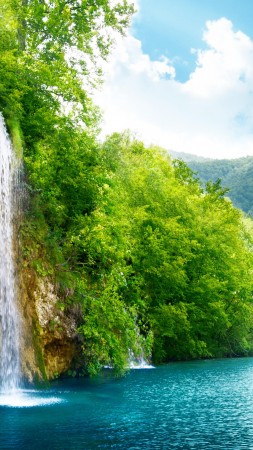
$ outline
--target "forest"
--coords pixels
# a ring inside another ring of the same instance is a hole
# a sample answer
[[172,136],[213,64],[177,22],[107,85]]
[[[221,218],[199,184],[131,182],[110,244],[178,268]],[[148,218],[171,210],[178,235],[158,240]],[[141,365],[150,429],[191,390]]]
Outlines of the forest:
[[227,197],[227,191],[218,180],[208,181],[202,186],[191,168],[181,160],[171,158],[167,152],[155,146],[147,147],[129,132],[115,133],[101,142],[99,138],[100,110],[92,103],[91,92],[102,81],[101,61],[108,56],[115,35],[125,33],[135,8],[127,2],[60,0],[0,0],[0,110],[4,117],[16,151],[23,156],[26,196],[20,230],[22,266],[51,281],[57,289],[59,311],[75,315],[80,354],[77,366],[81,373],[96,374],[104,366],[112,366],[118,374],[127,368],[130,351],[157,364],[168,361],[249,355],[253,354],[253,224]]
[[252,156],[251,156],[228,160],[216,160],[202,161],[190,160],[188,163],[189,167],[197,174],[204,186],[207,181],[211,181],[215,182],[219,178],[223,187],[228,189],[227,195],[232,201],[235,206],[243,210],[244,212],[252,217],[253,213],[253,160]]

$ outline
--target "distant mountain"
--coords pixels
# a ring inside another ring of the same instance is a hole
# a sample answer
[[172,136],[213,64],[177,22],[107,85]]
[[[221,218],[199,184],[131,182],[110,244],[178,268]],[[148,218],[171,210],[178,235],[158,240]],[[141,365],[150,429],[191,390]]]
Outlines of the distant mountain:
[[253,156],[249,156],[241,158],[235,159],[214,160],[200,157],[191,154],[172,152],[168,151],[174,159],[183,159],[187,164],[197,175],[204,185],[208,180],[215,181],[219,178],[222,180],[222,186],[229,188],[228,196],[232,201],[236,207],[240,208],[245,212],[252,216],[253,216]]
[[174,159],[181,159],[187,163],[191,161],[196,161],[200,162],[213,161],[211,158],[201,157],[203,156],[198,156],[193,154],[182,152],[178,152],[171,150],[168,151],[168,152],[172,157]]

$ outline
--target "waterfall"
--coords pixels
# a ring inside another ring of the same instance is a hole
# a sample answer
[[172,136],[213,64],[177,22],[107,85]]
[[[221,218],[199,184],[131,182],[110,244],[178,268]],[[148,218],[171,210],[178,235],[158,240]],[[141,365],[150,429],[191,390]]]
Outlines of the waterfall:
[[148,362],[144,357],[143,352],[142,352],[140,356],[136,357],[133,352],[134,351],[129,350],[129,368],[132,369],[154,369],[155,367]]
[[13,229],[14,221],[13,190],[17,165],[13,150],[1,114],[0,115],[0,392],[13,392],[19,386],[20,378],[19,347],[19,323],[18,312],[16,303],[15,274],[15,270],[13,256]]

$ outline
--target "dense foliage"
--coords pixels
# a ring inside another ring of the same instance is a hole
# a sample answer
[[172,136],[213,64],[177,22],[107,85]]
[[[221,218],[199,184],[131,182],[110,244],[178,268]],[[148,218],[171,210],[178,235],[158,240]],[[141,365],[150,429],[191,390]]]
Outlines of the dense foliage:
[[[24,159],[30,200],[21,230],[23,265],[52,280],[58,288],[59,308],[70,314],[75,314],[83,354],[81,362],[89,373],[95,373],[104,365],[110,365],[120,372],[126,367],[130,351],[137,355],[151,356],[155,362],[182,359],[247,354],[253,350],[252,259],[252,228],[250,222],[244,225],[240,214],[224,196],[225,190],[217,183],[209,183],[204,193],[192,172],[182,161],[172,161],[166,153],[155,147],[147,148],[128,133],[111,135],[102,145],[96,140],[97,110],[93,107],[83,83],[90,83],[93,72],[100,73],[94,62],[98,51],[102,58],[108,53],[108,28],[120,31],[128,23],[132,8],[124,2],[94,1],[36,1],[0,0],[1,11],[0,84],[0,106],[15,140],[20,143],[20,129],[24,148]],[[77,52],[69,58],[70,49]],[[84,55],[91,56],[88,63]]]

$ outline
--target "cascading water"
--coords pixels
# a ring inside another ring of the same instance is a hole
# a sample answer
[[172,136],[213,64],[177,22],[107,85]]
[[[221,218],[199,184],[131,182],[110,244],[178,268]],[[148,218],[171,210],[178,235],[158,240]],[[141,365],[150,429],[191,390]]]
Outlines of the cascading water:
[[152,369],[156,368],[152,365],[147,361],[146,361],[142,352],[140,356],[136,357],[132,351],[130,349],[129,352],[129,368],[132,369]]
[[7,133],[2,116],[0,114],[0,393],[10,393],[14,391],[19,387],[20,379],[19,344],[19,320],[16,302],[15,275],[15,270],[13,256],[13,223],[14,219],[13,190],[15,179],[16,163],[14,153],[9,139]]

